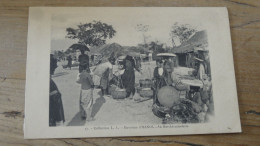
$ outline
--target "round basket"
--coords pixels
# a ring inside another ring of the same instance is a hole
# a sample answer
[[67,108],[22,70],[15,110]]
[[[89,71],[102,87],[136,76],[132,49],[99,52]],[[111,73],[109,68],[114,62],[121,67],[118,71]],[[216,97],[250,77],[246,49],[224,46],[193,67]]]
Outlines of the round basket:
[[152,90],[149,88],[145,89],[143,89],[139,90],[139,93],[141,97],[153,97],[153,90]]
[[144,79],[146,80],[140,80],[139,79],[140,87],[145,88],[151,88],[152,86],[152,80],[148,79]]
[[126,96],[127,94],[125,89],[118,89],[118,88],[114,90],[111,94],[114,99],[122,99],[126,98]]

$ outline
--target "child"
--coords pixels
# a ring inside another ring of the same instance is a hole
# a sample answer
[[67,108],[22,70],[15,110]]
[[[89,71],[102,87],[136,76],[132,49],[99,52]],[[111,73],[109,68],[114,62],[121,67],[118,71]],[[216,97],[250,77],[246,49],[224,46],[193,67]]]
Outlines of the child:
[[90,74],[90,70],[91,69],[87,68],[80,73],[79,78],[79,83],[81,84],[80,101],[80,109],[81,117],[82,119],[86,119],[87,121],[91,121],[94,119],[91,116],[92,109],[93,103],[93,92],[94,84],[92,78]]

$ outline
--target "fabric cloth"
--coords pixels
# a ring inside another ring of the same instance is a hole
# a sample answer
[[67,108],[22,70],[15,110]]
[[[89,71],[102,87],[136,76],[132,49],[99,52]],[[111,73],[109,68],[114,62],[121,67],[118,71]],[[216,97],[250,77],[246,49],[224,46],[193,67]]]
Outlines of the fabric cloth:
[[81,54],[81,56],[80,54],[78,59],[79,63],[79,71],[80,73],[84,70],[88,68],[89,68],[89,56],[85,54]]
[[61,95],[55,83],[51,78],[50,80],[50,88],[49,93],[50,91],[49,98],[49,126],[56,126],[56,122],[60,122],[61,121],[65,122],[65,119],[63,105]]
[[93,89],[90,89],[86,90],[82,89],[80,93],[80,109],[81,117],[89,117],[87,118],[91,117],[92,108],[93,104]]
[[87,90],[94,87],[94,84],[91,76],[90,73],[89,73],[85,71],[84,71],[80,73],[79,77],[80,79],[79,78],[79,82],[81,85],[81,89],[86,90]]

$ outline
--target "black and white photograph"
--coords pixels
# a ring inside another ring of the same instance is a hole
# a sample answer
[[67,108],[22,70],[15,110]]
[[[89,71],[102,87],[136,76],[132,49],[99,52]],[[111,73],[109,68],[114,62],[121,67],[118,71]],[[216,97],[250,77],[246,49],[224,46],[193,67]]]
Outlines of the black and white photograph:
[[214,116],[214,99],[212,94],[209,49],[207,38],[207,30],[203,28],[203,24],[190,22],[180,21],[166,17],[157,18],[153,17],[145,20],[134,17],[127,17],[125,21],[120,18],[98,18],[85,16],[84,14],[76,14],[74,15],[55,15],[52,17],[50,65],[50,87],[49,126],[61,126],[106,125],[139,124],[200,123],[209,122],[211,116]]
[[[47,47],[39,52],[39,62],[44,62],[43,67],[33,64],[39,69],[36,76],[41,77],[43,90],[39,93],[49,97],[39,98],[44,104],[44,118],[41,116],[41,122],[47,130],[57,130],[53,137],[87,137],[120,136],[124,130],[124,136],[183,134],[230,132],[241,131],[238,113],[235,81],[233,76],[234,72],[233,65],[231,46],[226,9],[222,8],[102,8],[81,7],[83,8],[31,8],[29,27],[29,43],[40,48]],[[32,57],[28,59],[28,64],[38,58],[31,53]],[[37,34],[35,30],[42,32],[42,36],[33,37]],[[67,131],[73,129],[71,133],[61,133],[62,129]],[[212,128],[221,121],[227,123]],[[232,121],[236,121],[233,128],[224,125],[231,125]],[[28,83],[27,89],[32,88],[33,84]],[[75,131],[81,127],[81,135]],[[235,113],[230,118],[226,118],[230,113]],[[47,133],[37,137],[46,137]],[[227,101],[231,102],[231,106],[227,105]],[[221,106],[228,107],[225,111]],[[31,109],[37,109],[31,105]],[[32,105],[34,101],[29,101]],[[218,132],[217,127],[221,127]],[[33,79],[34,75],[29,77]]]

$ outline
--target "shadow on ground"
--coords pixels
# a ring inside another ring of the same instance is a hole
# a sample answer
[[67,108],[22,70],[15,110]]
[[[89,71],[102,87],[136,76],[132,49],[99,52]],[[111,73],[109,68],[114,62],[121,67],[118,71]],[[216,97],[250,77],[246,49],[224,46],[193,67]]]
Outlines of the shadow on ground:
[[86,122],[86,121],[81,119],[81,115],[79,111],[67,125],[68,126],[84,126]]
[[[94,117],[95,117],[95,116],[99,111],[104,103],[106,102],[105,98],[101,95],[101,92],[97,93],[101,96],[100,97],[96,99],[95,103],[93,105],[91,116]],[[78,112],[67,125],[68,126],[84,126],[86,122],[86,120],[84,120],[81,118],[81,114],[82,113]]]
[[93,105],[91,116],[94,117],[95,117],[95,116],[101,108],[104,103],[106,102],[105,98],[101,95],[101,90],[98,94],[100,95],[100,97],[96,99],[95,103]]

